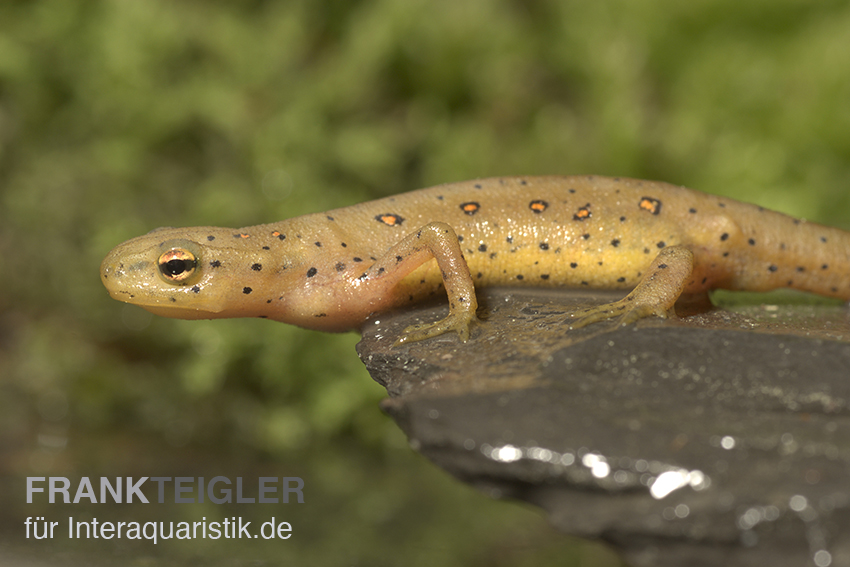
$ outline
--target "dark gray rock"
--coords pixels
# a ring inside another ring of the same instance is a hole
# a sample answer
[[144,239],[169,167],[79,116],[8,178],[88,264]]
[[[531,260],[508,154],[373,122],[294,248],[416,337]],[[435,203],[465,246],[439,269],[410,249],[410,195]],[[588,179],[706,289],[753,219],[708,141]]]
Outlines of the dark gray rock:
[[464,345],[453,334],[401,347],[390,346],[404,326],[445,316],[442,305],[383,317],[367,326],[357,350],[371,374],[391,395],[383,406],[407,434],[413,447],[448,472],[496,497],[518,498],[546,509],[554,527],[567,533],[607,541],[633,566],[768,565],[850,565],[850,329],[845,307],[770,306],[731,311],[718,310],[678,320],[645,320],[621,329],[608,322],[570,331],[563,319],[580,298],[573,293],[526,290],[493,290],[483,297],[485,320]]

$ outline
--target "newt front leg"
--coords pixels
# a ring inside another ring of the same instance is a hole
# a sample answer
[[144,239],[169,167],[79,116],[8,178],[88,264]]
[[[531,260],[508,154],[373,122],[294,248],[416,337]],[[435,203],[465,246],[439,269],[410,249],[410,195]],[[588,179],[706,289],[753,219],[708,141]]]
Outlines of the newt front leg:
[[452,227],[442,222],[432,222],[406,237],[392,247],[360,277],[367,281],[382,282],[380,288],[389,293],[391,288],[418,267],[433,257],[437,262],[449,301],[449,315],[438,322],[408,326],[393,345],[423,340],[452,331],[456,332],[462,343],[469,339],[469,328],[476,320],[477,300],[471,275],[459,245],[457,235]]

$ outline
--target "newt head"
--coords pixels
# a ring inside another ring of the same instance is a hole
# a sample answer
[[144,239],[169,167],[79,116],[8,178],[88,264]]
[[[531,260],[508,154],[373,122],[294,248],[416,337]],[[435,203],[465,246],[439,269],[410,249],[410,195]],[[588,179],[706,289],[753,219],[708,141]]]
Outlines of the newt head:
[[157,315],[175,318],[192,319],[262,316],[267,310],[269,298],[253,292],[262,288],[264,279],[277,269],[268,262],[270,246],[264,246],[256,237],[248,244],[249,235],[230,229],[206,227],[188,229],[162,228],[127,241],[113,249],[102,262],[100,270],[102,282],[114,299],[140,306]]

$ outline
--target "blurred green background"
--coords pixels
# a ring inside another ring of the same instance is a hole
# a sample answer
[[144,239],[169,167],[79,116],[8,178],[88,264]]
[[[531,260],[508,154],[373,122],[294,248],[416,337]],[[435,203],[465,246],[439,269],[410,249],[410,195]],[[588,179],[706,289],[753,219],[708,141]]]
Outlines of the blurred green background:
[[[0,559],[30,564],[149,565],[620,565],[610,551],[551,532],[539,512],[514,503],[494,501],[451,479],[409,450],[403,436],[377,406],[384,393],[367,375],[353,350],[358,336],[321,334],[263,320],[176,322],[110,300],[99,282],[98,264],[112,246],[155,227],[193,225],[243,226],[268,222],[444,182],[496,175],[592,173],[658,179],[745,200],[825,223],[850,229],[850,5],[844,0],[647,0],[634,2],[550,0],[351,0],[238,1],[4,0],[0,5],[0,508]],[[308,502],[301,506],[230,508],[39,507],[24,504],[26,476],[261,475],[304,477]],[[23,519],[36,514],[125,519],[237,515],[287,517],[296,534],[288,543],[224,542],[32,542],[23,540]]]

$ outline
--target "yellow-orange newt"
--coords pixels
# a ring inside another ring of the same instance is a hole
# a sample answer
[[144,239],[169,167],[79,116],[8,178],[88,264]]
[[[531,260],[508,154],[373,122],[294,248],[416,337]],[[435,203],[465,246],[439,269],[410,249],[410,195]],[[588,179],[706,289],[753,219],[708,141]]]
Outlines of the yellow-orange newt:
[[446,289],[451,312],[444,320],[407,328],[397,342],[416,341],[453,331],[465,342],[476,316],[475,286],[508,285],[634,289],[621,301],[572,314],[573,328],[615,316],[622,325],[649,315],[668,316],[680,294],[699,294],[714,288],[758,291],[787,287],[850,300],[850,233],[793,218],[756,206],[663,183],[596,176],[576,177],[518,177],[483,179],[437,186],[317,214],[240,229],[204,227],[159,229],[121,244],[109,253],[101,267],[101,278],[113,298],[142,306],[155,314],[180,318],[261,317],[326,331],[358,329],[371,314],[410,304]]

